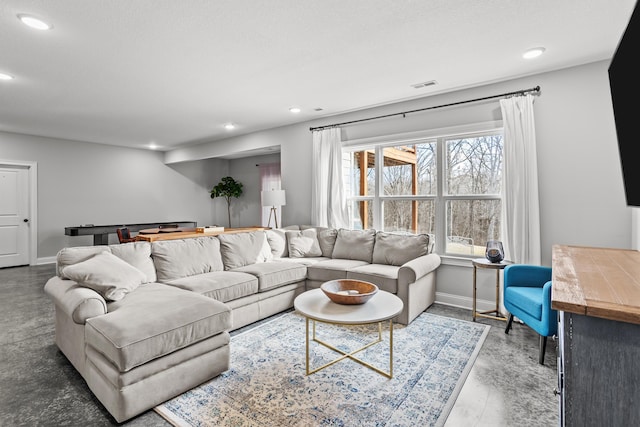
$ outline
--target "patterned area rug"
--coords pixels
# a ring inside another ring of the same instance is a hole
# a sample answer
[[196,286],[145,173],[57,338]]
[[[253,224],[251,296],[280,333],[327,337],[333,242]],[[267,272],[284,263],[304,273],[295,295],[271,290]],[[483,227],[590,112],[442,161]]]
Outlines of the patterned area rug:
[[[394,325],[393,344],[393,378],[389,379],[347,358],[307,377],[305,369],[305,319],[297,313],[291,312],[233,337],[231,341],[231,368],[219,376],[155,408],[160,415],[176,426],[439,426],[443,425],[491,327],[485,325],[423,313],[408,326]],[[317,323],[316,336],[345,351],[351,351],[377,338],[378,333],[376,325],[344,327]],[[389,354],[387,322],[382,332],[384,341],[358,353],[358,357],[388,372]],[[311,368],[320,366],[336,358],[336,353],[311,341],[310,348]]]

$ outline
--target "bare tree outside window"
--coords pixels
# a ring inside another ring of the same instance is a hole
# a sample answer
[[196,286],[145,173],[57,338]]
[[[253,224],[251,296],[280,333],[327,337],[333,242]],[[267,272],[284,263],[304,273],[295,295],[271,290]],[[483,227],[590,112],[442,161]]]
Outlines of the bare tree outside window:
[[[486,241],[500,238],[501,187],[502,183],[502,132],[494,132],[485,134],[423,140],[418,143],[389,146],[375,146],[353,152],[347,156],[350,206],[353,228],[370,228],[374,222],[386,231],[412,233],[427,233],[444,242],[440,247],[445,253],[476,256],[483,255]],[[380,188],[376,188],[376,169],[381,171]],[[377,211],[381,213],[381,218],[376,221],[373,214]],[[439,157],[443,166],[438,168]],[[440,218],[437,212],[444,212]],[[381,162],[377,169],[376,162]]]
[[458,198],[447,200],[447,252],[465,252],[482,256],[487,240],[500,239],[500,219],[501,205],[500,196],[503,156],[502,135],[488,135],[478,137],[450,140],[446,140],[446,196],[458,196]]

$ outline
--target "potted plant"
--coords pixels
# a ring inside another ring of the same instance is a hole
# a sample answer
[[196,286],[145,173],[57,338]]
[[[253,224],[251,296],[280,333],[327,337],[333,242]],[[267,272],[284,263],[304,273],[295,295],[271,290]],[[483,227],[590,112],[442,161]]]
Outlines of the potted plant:
[[213,199],[219,197],[224,197],[227,203],[228,213],[228,217],[229,227],[231,227],[231,215],[230,210],[231,198],[237,198],[241,196],[243,192],[243,184],[228,175],[227,177],[222,178],[220,182],[216,185],[213,188],[210,192],[210,197]]

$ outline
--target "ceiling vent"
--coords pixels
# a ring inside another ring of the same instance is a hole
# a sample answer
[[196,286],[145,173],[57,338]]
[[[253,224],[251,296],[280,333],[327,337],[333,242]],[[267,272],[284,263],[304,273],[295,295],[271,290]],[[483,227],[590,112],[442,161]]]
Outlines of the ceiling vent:
[[430,81],[414,84],[410,86],[414,88],[415,89],[419,89],[435,85],[438,83],[434,80],[431,81]]

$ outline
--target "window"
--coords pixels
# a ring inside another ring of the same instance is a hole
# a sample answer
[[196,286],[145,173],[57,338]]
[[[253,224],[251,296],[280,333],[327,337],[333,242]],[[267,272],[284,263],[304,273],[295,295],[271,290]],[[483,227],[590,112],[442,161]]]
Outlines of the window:
[[344,150],[345,179],[350,219],[352,228],[374,228],[387,231],[430,234],[435,240],[438,253],[460,256],[484,256],[486,241],[494,239],[500,240],[501,212],[501,191],[503,152],[503,132],[494,128],[487,131],[418,139],[400,144],[386,141],[364,146],[350,147]]

